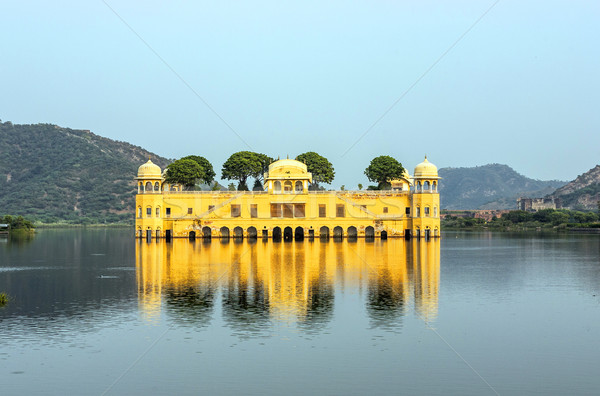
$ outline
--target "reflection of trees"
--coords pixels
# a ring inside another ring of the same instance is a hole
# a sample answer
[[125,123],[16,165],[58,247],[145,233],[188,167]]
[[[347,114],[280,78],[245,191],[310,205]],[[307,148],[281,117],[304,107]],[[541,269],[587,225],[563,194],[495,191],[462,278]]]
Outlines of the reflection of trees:
[[[306,313],[303,319],[299,321],[299,327],[309,333],[314,333],[325,327],[331,320],[333,316],[334,302],[335,294],[333,284],[327,280],[327,265],[326,250],[323,245],[319,247],[318,272],[317,276],[309,279],[306,307]],[[305,261],[303,253],[301,257],[303,262]]]
[[8,248],[16,247],[23,247],[33,241],[35,234],[33,231],[30,231],[17,229],[11,231],[10,235],[0,235],[0,242],[4,242],[7,243]]
[[168,314],[176,321],[180,324],[199,327],[204,327],[208,325],[212,317],[214,303],[215,289],[209,284],[203,284],[195,287],[191,285],[167,285],[163,291],[166,304],[165,308]]
[[331,320],[333,316],[334,302],[334,288],[324,277],[320,277],[310,284],[308,291],[307,310],[304,318],[299,323],[299,327],[308,332],[313,333],[325,327]]
[[390,272],[389,268],[382,268],[377,272],[375,277],[371,278],[368,285],[366,310],[371,322],[371,328],[380,328],[388,330],[398,330],[402,325],[401,319],[405,312],[405,308],[406,298],[403,284],[394,284]]
[[267,329],[270,324],[269,315],[269,300],[268,293],[266,293],[263,281],[258,276],[256,250],[254,247],[251,253],[250,268],[250,276],[245,276],[242,265],[240,262],[241,258],[239,253],[233,254],[229,280],[226,288],[223,289],[223,316],[226,323],[230,327],[241,336],[246,337],[260,336]]

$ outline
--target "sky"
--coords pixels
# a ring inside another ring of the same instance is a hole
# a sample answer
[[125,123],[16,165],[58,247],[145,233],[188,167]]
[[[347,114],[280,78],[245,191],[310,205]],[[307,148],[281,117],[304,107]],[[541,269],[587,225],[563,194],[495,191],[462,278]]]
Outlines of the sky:
[[410,172],[425,156],[439,168],[480,166],[490,163],[507,164],[528,178],[571,180],[600,163],[600,1],[572,1],[475,0],[465,1],[202,1],[0,1],[0,120],[23,124],[50,123],[70,128],[91,130],[95,134],[137,145],[173,160],[192,153],[210,159],[219,177],[221,166],[232,153],[244,150],[260,152],[276,158],[290,158],[307,151],[315,151],[331,160],[337,175],[330,187],[352,189],[370,184],[363,172],[373,157],[387,154],[399,160]]

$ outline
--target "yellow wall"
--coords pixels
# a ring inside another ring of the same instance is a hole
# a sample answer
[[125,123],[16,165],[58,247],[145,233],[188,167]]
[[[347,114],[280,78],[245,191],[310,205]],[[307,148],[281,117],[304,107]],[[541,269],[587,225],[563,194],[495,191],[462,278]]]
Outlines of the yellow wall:
[[[156,235],[155,231],[160,229],[160,236],[165,236],[165,230],[171,230],[172,237],[187,237],[191,231],[196,231],[196,236],[200,237],[204,227],[210,227],[212,237],[219,237],[221,227],[227,227],[232,237],[234,227],[242,227],[245,237],[249,227],[255,227],[260,238],[262,229],[266,229],[271,237],[274,228],[302,227],[306,237],[312,228],[315,237],[319,237],[321,227],[327,226],[331,237],[335,227],[342,227],[344,236],[348,236],[348,227],[356,227],[358,236],[364,236],[366,227],[374,227],[375,236],[380,236],[383,230],[390,237],[400,237],[405,235],[405,230],[410,230],[413,236],[429,227],[432,236],[439,236],[439,206],[439,193],[384,192],[349,192],[345,191],[327,192],[312,192],[297,194],[275,194],[264,192],[162,192],[155,193],[141,193],[136,196],[136,229],[142,231],[143,237],[148,229],[152,230],[152,236]],[[305,216],[298,218],[271,217],[271,204],[305,204]],[[232,217],[232,205],[238,205],[241,211],[239,217]],[[327,217],[319,217],[319,205],[325,205]],[[337,205],[344,205],[344,217],[337,217]],[[257,205],[256,219],[251,217],[251,205]],[[410,214],[406,215],[406,208],[410,208]],[[209,211],[209,205],[215,206],[213,210]],[[429,214],[424,210],[429,206]],[[150,216],[146,213],[150,207]],[[170,208],[170,215],[165,214]]]

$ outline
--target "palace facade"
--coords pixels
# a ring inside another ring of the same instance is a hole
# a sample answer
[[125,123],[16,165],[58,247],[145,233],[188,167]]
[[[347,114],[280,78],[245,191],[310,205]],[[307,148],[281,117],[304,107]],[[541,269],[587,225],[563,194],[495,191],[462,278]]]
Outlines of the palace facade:
[[265,191],[183,191],[180,185],[171,185],[165,182],[163,171],[150,160],[139,167],[136,179],[138,190],[136,197],[136,236],[142,238],[270,238],[287,240],[309,238],[351,238],[360,237],[385,239],[389,237],[420,238],[440,237],[440,216],[437,167],[426,159],[416,166],[412,178],[406,171],[400,180],[392,180],[392,189],[383,191],[308,191],[313,178],[305,164],[295,160],[285,159],[273,162],[264,176]]

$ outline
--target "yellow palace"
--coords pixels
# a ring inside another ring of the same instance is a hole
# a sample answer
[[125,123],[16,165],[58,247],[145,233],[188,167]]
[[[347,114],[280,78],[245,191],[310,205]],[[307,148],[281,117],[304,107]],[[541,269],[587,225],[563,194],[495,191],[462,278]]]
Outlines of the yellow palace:
[[150,160],[139,167],[136,179],[138,190],[136,197],[136,236],[140,238],[232,238],[270,238],[287,240],[309,238],[386,238],[391,237],[420,238],[440,237],[440,217],[437,167],[426,159],[416,166],[412,178],[406,171],[401,179],[392,181],[392,189],[384,191],[309,191],[308,186],[312,181],[312,176],[305,164],[295,160],[285,159],[273,162],[264,176],[265,191],[183,191],[180,185],[170,185],[164,181],[163,171]]

